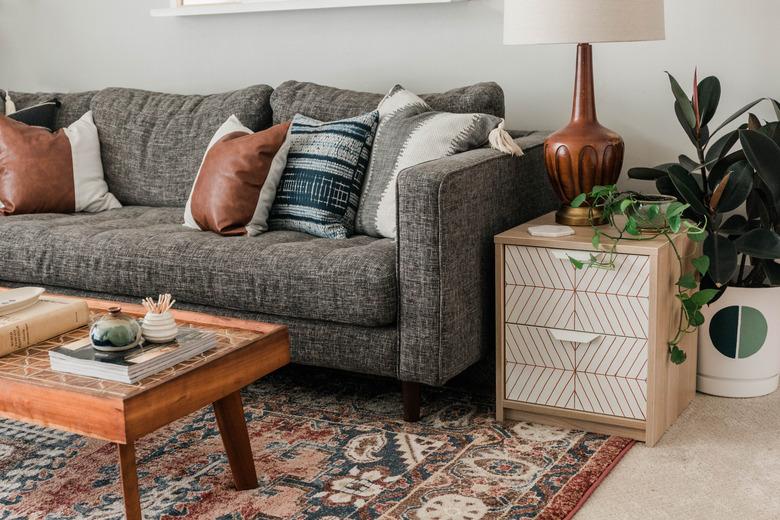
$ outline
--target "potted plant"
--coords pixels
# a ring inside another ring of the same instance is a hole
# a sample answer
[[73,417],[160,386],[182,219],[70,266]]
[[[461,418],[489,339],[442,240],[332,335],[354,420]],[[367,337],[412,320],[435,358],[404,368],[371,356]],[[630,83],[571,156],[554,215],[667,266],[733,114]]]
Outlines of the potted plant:
[[[649,195],[632,192],[620,192],[615,185],[595,186],[591,192],[581,194],[570,203],[575,208],[589,201],[589,219],[593,229],[592,246],[599,253],[591,254],[588,262],[569,257],[570,261],[576,269],[592,268],[601,269],[614,269],[619,242],[626,240],[633,241],[653,240],[662,236],[668,241],[679,265],[676,297],[679,302],[680,310],[677,329],[667,341],[670,362],[681,364],[686,361],[687,356],[680,344],[686,334],[694,331],[704,323],[703,306],[717,296],[718,290],[711,288],[698,288],[696,276],[706,273],[709,267],[709,259],[705,254],[691,259],[678,245],[677,236],[683,230],[692,241],[699,242],[705,240],[707,233],[704,228],[689,220],[683,220],[682,215],[689,209],[689,205],[678,201],[676,197],[665,195]],[[594,208],[598,208],[600,218],[594,218]],[[607,221],[607,226],[598,226],[603,219]]]
[[[683,214],[708,232],[702,248],[710,263],[701,281],[702,289],[717,289],[717,295],[701,310],[706,321],[699,337],[698,390],[709,394],[736,397],[764,395],[777,389],[780,369],[780,266],[774,261],[780,257],[780,121],[780,104],[773,99],[763,98],[750,103],[729,117],[712,131],[709,126],[717,110],[721,92],[720,81],[714,77],[708,77],[699,82],[695,73],[691,98],[670,73],[675,115],[695,149],[695,156],[680,155],[677,161],[650,168],[631,168],[628,173],[631,178],[653,181],[660,194],[673,196],[688,205]],[[775,121],[762,121],[749,110],[763,101],[770,103],[776,116]],[[726,128],[746,114],[746,122],[731,131]]]

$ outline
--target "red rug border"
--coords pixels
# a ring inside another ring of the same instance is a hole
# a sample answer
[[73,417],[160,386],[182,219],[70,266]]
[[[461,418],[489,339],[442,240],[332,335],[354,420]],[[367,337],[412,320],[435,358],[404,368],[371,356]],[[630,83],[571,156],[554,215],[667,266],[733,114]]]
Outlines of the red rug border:
[[590,497],[622,459],[636,444],[637,440],[630,440],[604,470],[599,476],[583,494],[570,512],[565,516],[563,520],[572,520],[575,515],[584,505]]

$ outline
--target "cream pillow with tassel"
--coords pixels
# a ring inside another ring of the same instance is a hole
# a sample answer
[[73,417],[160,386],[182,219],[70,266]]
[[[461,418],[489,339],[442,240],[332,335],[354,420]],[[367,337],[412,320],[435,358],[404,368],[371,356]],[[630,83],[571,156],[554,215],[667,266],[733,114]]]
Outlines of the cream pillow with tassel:
[[504,128],[504,120],[495,116],[484,114],[461,114],[434,111],[423,99],[397,84],[379,105],[380,122],[375,139],[366,178],[364,183],[356,221],[356,233],[379,237],[396,238],[396,180],[401,171],[422,163],[450,156],[488,145],[504,153],[518,156],[524,153]]

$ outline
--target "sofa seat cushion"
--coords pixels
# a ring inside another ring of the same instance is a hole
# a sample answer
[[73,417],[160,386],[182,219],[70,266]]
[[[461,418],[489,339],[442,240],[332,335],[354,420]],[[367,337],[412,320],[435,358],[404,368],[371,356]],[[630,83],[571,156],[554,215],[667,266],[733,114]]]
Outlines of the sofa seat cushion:
[[0,279],[25,284],[39,284],[138,297],[170,292],[181,302],[296,318],[320,320],[367,326],[395,324],[397,303],[395,243],[390,240],[358,236],[344,240],[318,239],[302,233],[287,231],[269,232],[256,237],[223,237],[182,227],[182,208],[125,207],[96,214],[43,214],[0,217]]

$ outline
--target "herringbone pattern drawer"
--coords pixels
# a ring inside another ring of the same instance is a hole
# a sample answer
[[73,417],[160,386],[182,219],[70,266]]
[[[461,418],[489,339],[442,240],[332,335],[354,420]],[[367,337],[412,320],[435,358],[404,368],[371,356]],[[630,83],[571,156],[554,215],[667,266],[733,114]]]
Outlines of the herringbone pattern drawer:
[[512,324],[506,324],[505,329],[505,399],[642,420],[646,419],[648,343],[645,339],[596,334],[579,333],[570,331]]
[[649,330],[649,257],[635,255],[616,255],[614,269],[602,269],[590,267],[576,270],[569,260],[570,256],[587,260],[588,252],[516,246],[507,246],[505,265],[505,320],[509,323],[566,329],[647,339]]

